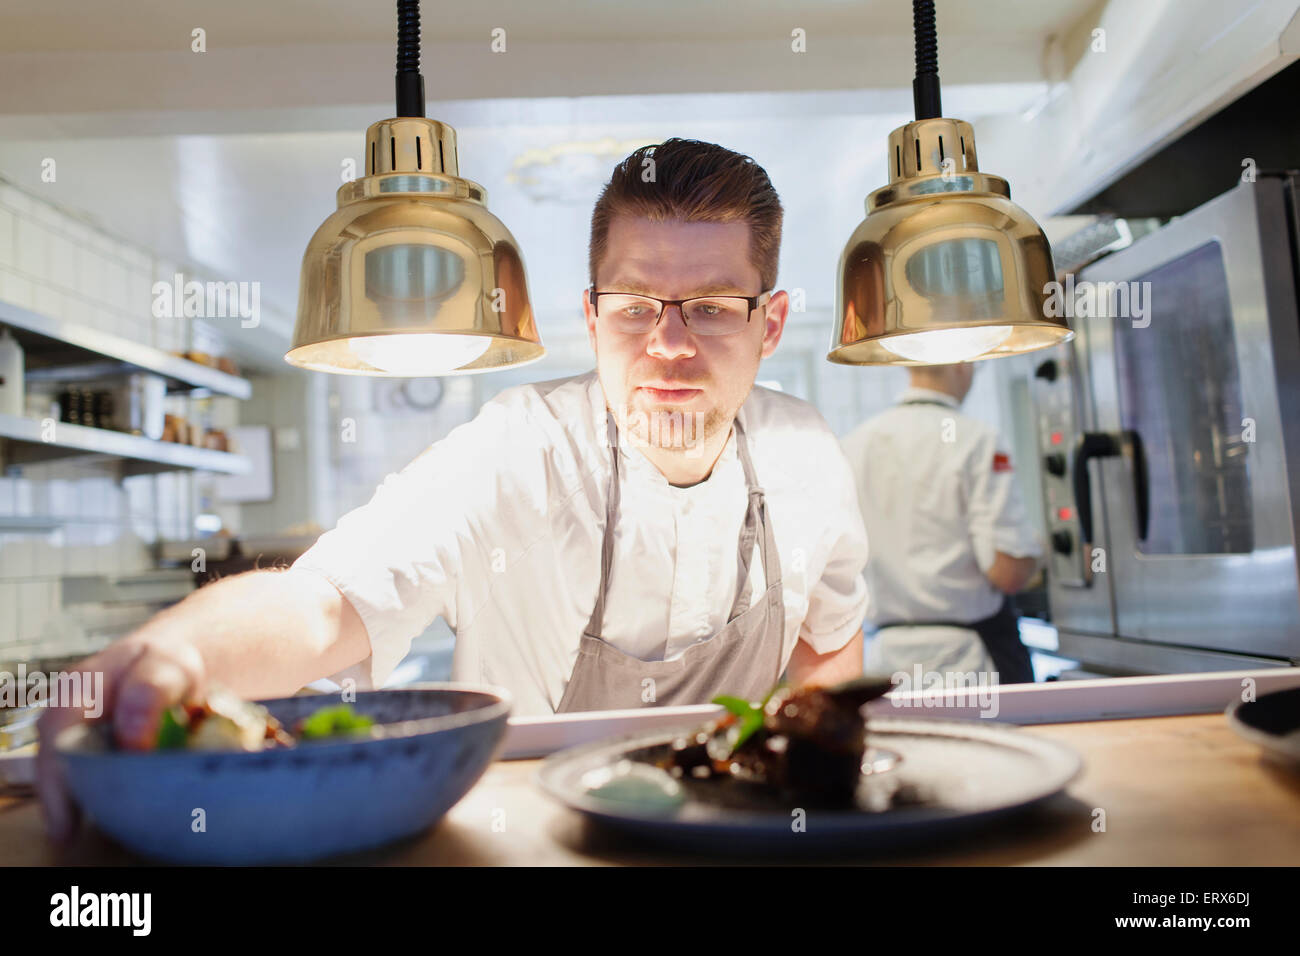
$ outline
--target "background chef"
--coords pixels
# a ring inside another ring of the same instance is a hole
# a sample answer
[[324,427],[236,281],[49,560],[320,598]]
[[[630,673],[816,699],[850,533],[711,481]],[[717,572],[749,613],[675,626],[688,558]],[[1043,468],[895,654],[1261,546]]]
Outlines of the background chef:
[[[785,291],[775,291],[783,210],[766,172],[749,158],[709,143],[676,139],[636,151],[616,167],[592,214],[589,288],[581,301],[597,369],[584,375],[507,389],[379,488],[369,503],[347,514],[287,571],[257,571],[211,583],[81,666],[104,670],[117,738],[127,747],[150,743],[162,708],[216,681],[250,698],[285,695],[320,677],[354,678],[360,688],[380,686],[428,623],[441,614],[456,633],[453,679],[503,685],[513,693],[516,713],[705,701],[720,693],[760,695],[786,671],[793,681],[834,682],[861,673],[867,547],[852,474],[832,431],[811,404],[753,384],[760,361],[778,347],[789,305]],[[57,837],[70,829],[70,811],[51,759],[39,770],[50,831]],[[41,724],[45,740],[76,715],[51,710]],[[653,427],[675,417],[685,428]]]
[[872,604],[868,617],[878,630],[866,651],[866,670],[890,674],[906,672],[911,684],[917,663],[927,684],[942,676],[996,672],[1000,684],[1034,680],[1028,651],[1019,640],[1017,614],[1008,596],[1023,589],[1035,574],[1043,550],[1027,518],[1010,460],[993,427],[958,411],[972,383],[973,363],[909,368],[910,385],[897,404],[858,426],[842,441],[857,481],[859,498],[872,550],[866,573]]

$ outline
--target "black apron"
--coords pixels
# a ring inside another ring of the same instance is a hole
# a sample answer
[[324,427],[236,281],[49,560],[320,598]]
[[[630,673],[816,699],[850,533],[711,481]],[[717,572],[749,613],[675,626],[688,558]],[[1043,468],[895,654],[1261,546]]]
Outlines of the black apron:
[[1034,682],[1035,677],[1029,652],[1020,639],[1017,612],[1009,597],[1004,596],[999,610],[987,618],[973,622],[964,622],[944,620],[908,621],[888,622],[876,625],[879,631],[887,627],[908,626],[942,626],[975,630],[994,663],[999,684]]
[[[1020,639],[1017,610],[1009,597],[1004,595],[1001,606],[992,616],[973,622],[964,622],[947,620],[897,621],[877,624],[877,630],[898,626],[942,626],[969,629],[976,632],[993,661],[1000,684],[1034,682],[1034,674],[1030,655]],[[939,401],[915,399],[901,403],[905,405],[928,404],[955,410],[951,406]]]

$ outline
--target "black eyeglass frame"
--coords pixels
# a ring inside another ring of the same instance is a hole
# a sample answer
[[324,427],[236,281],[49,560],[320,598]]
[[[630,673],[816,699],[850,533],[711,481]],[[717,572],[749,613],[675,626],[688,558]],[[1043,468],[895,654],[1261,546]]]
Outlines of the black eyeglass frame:
[[752,314],[759,306],[759,300],[770,294],[773,290],[766,290],[754,296],[744,296],[727,293],[694,296],[684,299],[668,300],[644,294],[611,290],[596,293],[594,285],[588,287],[589,301],[599,318],[598,298],[602,295],[616,295],[635,296],[660,303],[660,309],[654,323],[647,332],[653,330],[663,318],[669,306],[677,306],[681,315],[683,323],[689,330],[690,326],[684,306],[687,302],[703,299],[716,299],[725,298],[745,300],[748,304],[746,324],[752,319]]

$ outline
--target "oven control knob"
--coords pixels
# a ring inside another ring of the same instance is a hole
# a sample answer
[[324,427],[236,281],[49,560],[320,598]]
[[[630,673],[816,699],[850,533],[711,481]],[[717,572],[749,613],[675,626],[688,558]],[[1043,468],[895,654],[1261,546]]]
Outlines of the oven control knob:
[[1046,469],[1051,475],[1058,477],[1063,477],[1066,473],[1067,465],[1065,455],[1061,453],[1051,453],[1046,455],[1044,460]]
[[1063,530],[1053,531],[1051,538],[1053,549],[1058,553],[1064,555],[1069,555],[1073,549],[1073,541],[1070,532]]
[[1039,364],[1035,371],[1035,377],[1044,379],[1049,382],[1053,382],[1057,379],[1059,372],[1058,362],[1054,359],[1048,359]]

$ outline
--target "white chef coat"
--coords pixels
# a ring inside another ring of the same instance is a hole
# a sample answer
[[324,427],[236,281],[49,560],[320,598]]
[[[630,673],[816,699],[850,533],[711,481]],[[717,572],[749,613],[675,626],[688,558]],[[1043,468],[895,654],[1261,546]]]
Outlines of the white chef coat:
[[[551,714],[561,699],[597,594],[609,464],[604,393],[594,370],[583,375],[506,389],[378,489],[370,502],[346,515],[293,565],[325,575],[355,607],[367,630],[372,655],[331,679],[355,678],[362,689],[380,685],[408,650],[411,640],[441,614],[456,634],[452,679],[504,686],[514,694],[516,714]],[[674,487],[620,432],[620,504],[603,639],[643,661],[670,659],[722,629],[738,589],[737,543],[748,502],[733,430],[708,479],[689,488]],[[755,386],[739,411],[780,554],[786,617],[783,662],[801,637],[820,654],[840,649],[858,633],[868,605],[864,569],[867,547],[852,474],[832,431],[814,407],[798,398]],[[752,603],[764,597],[763,570],[757,547],[751,563]]]
[[[872,598],[870,622],[941,620],[975,622],[996,613],[1005,597],[985,577],[998,550],[1013,557],[1038,557],[1043,553],[1035,531],[1027,518],[1010,457],[993,428],[959,411],[959,401],[943,392],[909,387],[894,406],[863,423],[842,440],[857,482],[859,501],[873,553],[865,573]],[[951,627],[892,627],[879,631],[867,647],[866,669],[885,673],[912,672],[915,664],[936,672],[993,671],[993,662],[974,630]],[[940,403],[904,405],[907,400]]]

